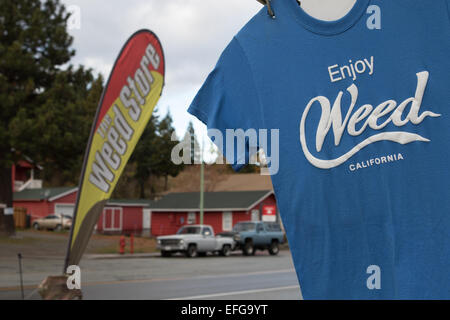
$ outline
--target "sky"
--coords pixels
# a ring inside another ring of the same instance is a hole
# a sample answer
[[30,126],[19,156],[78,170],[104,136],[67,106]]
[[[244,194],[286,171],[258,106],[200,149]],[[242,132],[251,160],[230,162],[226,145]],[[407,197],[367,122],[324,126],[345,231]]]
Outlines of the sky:
[[184,136],[189,121],[192,120],[200,143],[204,138],[205,144],[209,143],[206,133],[206,126],[189,114],[186,110],[209,73],[214,67],[221,53],[232,38],[245,24],[263,6],[255,0],[130,0],[126,1],[88,0],[61,0],[64,5],[79,18],[79,23],[72,23],[69,32],[74,38],[73,48],[77,51],[71,63],[75,65],[81,64],[103,75],[107,79],[113,64],[121,48],[130,35],[143,28],[152,30],[159,38],[163,47],[166,63],[166,80],[162,95],[157,105],[159,115],[164,116],[170,110],[178,137]]

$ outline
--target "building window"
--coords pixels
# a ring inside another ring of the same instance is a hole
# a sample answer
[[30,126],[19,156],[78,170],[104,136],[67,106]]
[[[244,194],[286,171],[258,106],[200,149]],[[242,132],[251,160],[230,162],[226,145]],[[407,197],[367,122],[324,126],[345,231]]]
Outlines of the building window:
[[260,213],[258,209],[255,209],[251,211],[251,221],[260,221]]
[[118,231],[122,230],[123,219],[123,215],[122,208],[114,208],[110,207],[108,208],[104,208],[103,213],[103,230],[106,231]]
[[187,220],[187,224],[195,224],[196,222],[196,213],[194,212],[189,212],[188,215]]
[[222,221],[222,227],[223,231],[231,231],[233,226],[232,216],[232,212],[228,212],[223,212]]

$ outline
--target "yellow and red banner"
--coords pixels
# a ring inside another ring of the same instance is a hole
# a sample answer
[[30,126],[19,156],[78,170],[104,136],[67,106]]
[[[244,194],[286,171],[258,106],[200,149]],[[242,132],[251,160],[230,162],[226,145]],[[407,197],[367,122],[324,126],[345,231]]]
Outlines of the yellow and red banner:
[[85,156],[77,198],[65,266],[78,264],[105,204],[110,197],[130,157],[150,118],[154,108],[161,94],[164,83],[165,69],[164,55],[160,41],[155,34],[148,30],[139,30],[131,36],[123,47],[114,65],[103,93],[92,128]]

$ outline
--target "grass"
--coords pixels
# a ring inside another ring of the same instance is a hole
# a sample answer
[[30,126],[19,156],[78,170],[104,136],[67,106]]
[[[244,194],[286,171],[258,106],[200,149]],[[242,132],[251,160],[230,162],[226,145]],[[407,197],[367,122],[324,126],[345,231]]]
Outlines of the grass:
[[23,229],[25,230],[20,230],[22,231],[30,233],[39,234],[55,235],[64,236],[69,236],[70,232],[70,230],[66,229],[67,230],[56,231],[44,229],[39,230],[31,229]]
[[[113,246],[107,246],[94,249],[96,250],[91,251],[91,253],[100,254],[118,254],[119,252],[119,248],[118,244]],[[157,247],[152,247],[138,248],[134,247],[134,253],[147,253],[160,252],[155,248]],[[126,248],[125,249],[125,253],[130,253],[130,248],[128,247]]]
[[[14,237],[0,236],[0,245],[5,246],[11,249],[15,246],[19,246],[22,248],[27,248],[35,252],[46,251],[41,249],[46,248],[50,241],[55,249],[48,249],[52,252],[58,251],[65,252],[66,242],[69,235],[68,231],[57,232],[45,230],[38,230],[28,229],[26,230],[20,230],[20,237]],[[119,245],[120,235],[112,235],[94,234],[89,241],[87,252],[97,254],[112,254],[119,253]],[[156,245],[156,240],[152,238],[134,236],[134,253],[148,253],[157,252]],[[125,237],[126,243],[125,252],[129,254],[130,246],[130,237]]]
[[[120,236],[94,235],[92,241],[99,240],[108,241],[103,245],[99,245],[89,250],[89,253],[102,254],[112,254],[119,253],[119,244]],[[156,240],[152,238],[140,237],[134,237],[134,253],[150,253],[157,252],[156,245]],[[126,236],[125,241],[126,239],[125,253],[130,253],[130,238]]]
[[0,239],[0,244],[20,245],[23,244],[32,244],[40,241],[38,239],[30,237],[17,238],[13,237],[9,237],[1,236]]

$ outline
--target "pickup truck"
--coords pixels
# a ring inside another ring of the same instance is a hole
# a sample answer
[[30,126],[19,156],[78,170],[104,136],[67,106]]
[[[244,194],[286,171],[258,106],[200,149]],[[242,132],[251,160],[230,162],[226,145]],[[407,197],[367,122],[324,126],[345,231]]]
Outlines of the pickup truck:
[[218,253],[223,256],[229,256],[234,247],[234,240],[230,238],[226,237],[215,236],[212,226],[207,225],[187,225],[182,227],[178,230],[177,234],[157,237],[157,246],[161,251],[161,255],[164,257],[168,257],[177,252],[182,252],[188,257],[195,257],[198,255],[205,255],[209,252]]
[[263,250],[267,249],[271,255],[277,255],[279,251],[279,244],[284,243],[284,234],[279,224],[275,223],[262,222],[258,221],[253,222],[249,221],[247,222],[238,222],[233,228],[231,235],[235,241],[235,249],[241,249],[244,255],[254,255],[256,250]]

